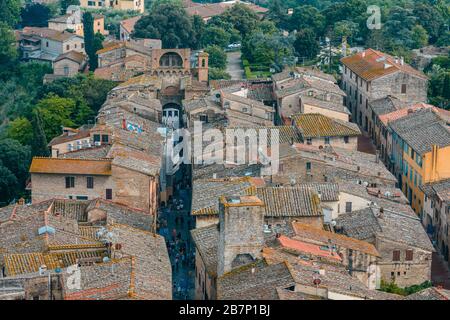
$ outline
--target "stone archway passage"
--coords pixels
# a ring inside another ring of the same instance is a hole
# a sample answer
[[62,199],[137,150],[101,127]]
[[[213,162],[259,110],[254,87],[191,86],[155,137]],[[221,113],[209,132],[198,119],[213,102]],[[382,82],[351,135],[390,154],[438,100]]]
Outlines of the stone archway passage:
[[163,106],[163,108],[162,123],[167,126],[172,128],[177,129],[180,127],[181,112],[181,107],[179,104],[173,103],[168,103]]

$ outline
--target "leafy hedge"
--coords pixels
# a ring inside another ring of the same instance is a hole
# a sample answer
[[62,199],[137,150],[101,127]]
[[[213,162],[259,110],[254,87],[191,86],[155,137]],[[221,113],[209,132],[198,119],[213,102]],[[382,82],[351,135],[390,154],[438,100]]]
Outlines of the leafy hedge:
[[419,285],[413,285],[408,287],[402,288],[397,285],[393,282],[389,282],[381,281],[380,291],[406,296],[410,295],[432,286],[432,284],[430,281],[426,281]]

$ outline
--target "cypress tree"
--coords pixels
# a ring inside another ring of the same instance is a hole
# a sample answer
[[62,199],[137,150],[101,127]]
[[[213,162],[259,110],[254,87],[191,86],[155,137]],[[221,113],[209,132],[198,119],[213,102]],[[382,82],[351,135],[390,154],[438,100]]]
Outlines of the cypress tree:
[[89,62],[90,70],[93,71],[97,68],[98,64],[95,45],[94,30],[94,20],[92,14],[89,12],[85,12],[83,15],[84,38],[85,46],[85,51],[89,58]]
[[50,155],[47,145],[47,141],[45,133],[43,127],[42,119],[40,115],[38,110],[33,111],[32,127],[33,125],[33,140],[31,145],[32,151],[32,156],[41,156],[46,157]]

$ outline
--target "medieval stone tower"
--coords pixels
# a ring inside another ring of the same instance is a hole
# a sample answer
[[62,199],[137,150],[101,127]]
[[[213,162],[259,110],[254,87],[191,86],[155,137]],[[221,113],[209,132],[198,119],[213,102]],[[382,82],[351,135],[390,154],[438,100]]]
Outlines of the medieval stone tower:
[[219,277],[235,268],[252,262],[262,257],[262,250],[264,243],[263,224],[264,226],[264,204],[257,196],[237,196],[233,197],[224,197],[220,200],[219,223],[218,265],[217,273]]
[[208,53],[204,52],[200,52],[198,55],[198,81],[203,82],[207,82],[208,80],[208,61],[209,57]]

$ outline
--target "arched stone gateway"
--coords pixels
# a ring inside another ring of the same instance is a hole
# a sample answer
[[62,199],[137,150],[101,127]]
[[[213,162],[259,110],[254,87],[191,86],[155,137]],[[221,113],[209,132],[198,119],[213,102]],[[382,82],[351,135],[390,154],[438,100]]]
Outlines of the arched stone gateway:
[[168,103],[163,106],[163,110],[162,123],[169,127],[176,129],[180,128],[180,118],[181,106],[175,103]]

